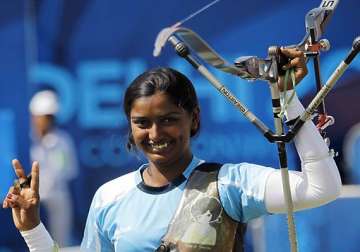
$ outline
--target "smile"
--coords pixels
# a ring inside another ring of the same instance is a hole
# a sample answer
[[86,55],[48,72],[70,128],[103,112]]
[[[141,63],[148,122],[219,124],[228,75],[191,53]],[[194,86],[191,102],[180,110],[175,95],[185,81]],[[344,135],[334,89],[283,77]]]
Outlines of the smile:
[[168,142],[163,142],[155,143],[151,141],[149,141],[149,144],[151,148],[155,151],[160,151],[165,149],[171,144]]

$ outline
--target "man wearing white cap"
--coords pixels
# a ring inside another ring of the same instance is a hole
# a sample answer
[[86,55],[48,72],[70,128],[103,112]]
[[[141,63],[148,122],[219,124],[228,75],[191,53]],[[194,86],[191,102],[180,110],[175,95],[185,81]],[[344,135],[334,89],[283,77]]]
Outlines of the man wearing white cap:
[[55,116],[59,109],[59,103],[56,95],[53,91],[45,90],[37,93],[33,96],[30,102],[29,109],[32,116],[33,142],[31,149],[31,159],[40,163],[41,167],[40,192],[41,202],[45,209],[48,220],[48,227],[51,234],[60,246],[65,246],[70,245],[72,214],[72,205],[71,196],[69,188],[69,182],[77,176],[78,168],[74,145],[70,136],[65,132],[56,128]]

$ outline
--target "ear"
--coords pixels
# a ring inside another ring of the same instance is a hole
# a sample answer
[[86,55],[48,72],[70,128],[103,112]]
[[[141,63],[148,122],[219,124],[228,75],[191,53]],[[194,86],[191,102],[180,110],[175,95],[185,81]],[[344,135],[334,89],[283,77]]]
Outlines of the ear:
[[192,118],[191,131],[191,136],[195,135],[199,129],[200,125],[200,111],[199,107],[197,107],[193,110],[192,114]]
[[131,129],[130,130],[128,133],[128,141],[126,145],[127,149],[130,151],[136,149],[136,147],[135,143]]

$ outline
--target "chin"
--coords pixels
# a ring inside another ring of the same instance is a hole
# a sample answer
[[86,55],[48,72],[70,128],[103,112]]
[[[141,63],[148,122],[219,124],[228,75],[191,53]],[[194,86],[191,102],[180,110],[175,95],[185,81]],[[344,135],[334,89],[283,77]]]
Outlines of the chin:
[[157,154],[150,154],[152,155],[148,155],[148,158],[150,162],[158,165],[164,165],[172,163],[174,159],[172,157],[164,156]]
[[162,154],[152,153],[147,155],[148,160],[152,163],[159,166],[172,166],[178,164],[181,159],[183,159],[183,156],[178,155],[174,155],[174,153],[166,153]]

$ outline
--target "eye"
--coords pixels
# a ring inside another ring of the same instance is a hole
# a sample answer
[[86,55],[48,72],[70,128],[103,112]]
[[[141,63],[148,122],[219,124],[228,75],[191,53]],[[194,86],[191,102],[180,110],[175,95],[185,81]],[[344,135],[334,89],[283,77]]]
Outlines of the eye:
[[164,117],[160,119],[161,124],[166,125],[170,125],[177,122],[179,119],[175,117]]
[[132,123],[136,125],[137,127],[142,128],[148,128],[150,125],[150,120],[143,118],[134,118],[136,119],[132,119]]

